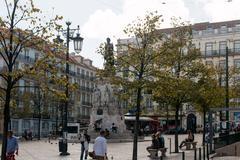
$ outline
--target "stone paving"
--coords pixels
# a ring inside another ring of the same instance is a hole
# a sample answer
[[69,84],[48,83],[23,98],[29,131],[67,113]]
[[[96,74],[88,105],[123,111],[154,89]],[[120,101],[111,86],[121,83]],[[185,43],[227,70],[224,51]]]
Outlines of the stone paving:
[[[80,154],[80,144],[69,144],[68,147],[68,151],[72,154],[69,156],[63,157],[59,156],[58,147],[58,142],[56,141],[51,141],[51,143],[46,142],[48,141],[40,140],[42,141],[22,142],[19,144],[20,148],[19,152],[19,156],[16,157],[16,160],[79,160]],[[108,152],[109,160],[131,160],[132,154],[132,148],[133,144],[130,142],[126,143],[109,143],[108,146]],[[166,160],[181,160],[182,158],[182,154],[181,153],[177,154],[169,154],[169,138],[173,139],[172,140],[172,151],[174,151],[174,136],[172,135],[164,135],[165,139],[165,144],[168,149]],[[150,145],[151,141],[145,141],[143,142],[139,142],[138,145],[138,160],[150,160],[147,156],[148,154],[146,150],[146,147]],[[185,160],[194,160],[193,155],[194,155],[193,151],[187,151],[183,150],[185,151],[185,156],[186,156]],[[233,157],[224,157],[222,158],[214,158],[214,160],[240,160],[240,156],[239,158]],[[201,144],[201,140],[202,136],[200,135],[195,135],[195,138],[198,143],[199,148]],[[180,135],[179,138],[179,142],[181,142],[185,137],[186,139],[186,135]],[[92,144],[90,144],[90,151],[92,151]],[[150,140],[150,137],[148,137],[147,140]]]

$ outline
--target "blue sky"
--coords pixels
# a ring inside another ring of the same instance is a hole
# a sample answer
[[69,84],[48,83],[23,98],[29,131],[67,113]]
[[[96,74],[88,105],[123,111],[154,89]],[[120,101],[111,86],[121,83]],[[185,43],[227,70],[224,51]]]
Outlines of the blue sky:
[[[156,10],[163,15],[164,21],[163,27],[169,27],[171,16],[180,17],[184,20],[194,23],[208,21],[212,22],[237,19],[240,19],[240,13],[239,8],[240,4],[240,0],[34,0],[35,5],[42,10],[44,14],[50,17],[57,14],[63,16],[64,18],[63,22],[67,21],[71,21],[74,28],[79,24],[81,29],[81,34],[84,38],[83,50],[80,54],[93,60],[93,64],[98,67],[102,67],[103,60],[101,56],[96,53],[96,50],[101,42],[105,42],[107,37],[110,37],[115,44],[118,38],[124,38],[122,31],[125,26],[133,21],[137,16],[141,17],[146,14],[147,11],[154,11]],[[1,5],[0,15],[3,15],[6,10],[4,10],[4,0],[0,0],[0,7]]]

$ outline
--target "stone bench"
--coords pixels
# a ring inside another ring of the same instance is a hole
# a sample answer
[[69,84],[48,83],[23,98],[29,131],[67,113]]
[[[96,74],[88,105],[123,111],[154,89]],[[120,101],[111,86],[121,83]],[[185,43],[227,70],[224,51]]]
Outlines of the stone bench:
[[160,148],[156,149],[148,149],[146,150],[150,153],[149,157],[154,159],[157,158],[158,158],[158,151],[161,151],[161,155],[162,157],[166,157],[167,148]]
[[192,145],[192,149],[196,149],[197,142],[186,142],[186,150],[190,150],[191,149],[191,145]]

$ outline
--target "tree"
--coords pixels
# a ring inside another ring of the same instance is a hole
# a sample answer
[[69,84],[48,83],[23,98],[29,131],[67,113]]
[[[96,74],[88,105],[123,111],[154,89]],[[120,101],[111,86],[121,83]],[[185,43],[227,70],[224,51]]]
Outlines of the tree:
[[[124,31],[129,37],[135,37],[130,39],[134,43],[118,43],[118,51],[117,55],[113,61],[115,64],[112,68],[113,72],[106,68],[102,71],[101,75],[105,76],[111,83],[121,89],[124,97],[128,97],[128,102],[133,102],[130,104],[134,107],[136,119],[134,126],[134,134],[133,153],[132,160],[137,160],[137,148],[139,128],[139,118],[141,111],[141,107],[142,93],[147,87],[151,82],[154,75],[154,64],[155,60],[160,54],[159,45],[155,45],[160,41],[161,37],[157,30],[159,27],[161,20],[161,16],[156,13],[148,13],[144,19],[139,19],[131,24],[128,25]],[[98,53],[105,55],[105,47],[101,46]]]
[[198,77],[201,61],[199,60],[200,56],[200,53],[198,49],[196,49],[192,42],[192,37],[191,26],[183,22],[179,22],[177,19],[173,19],[173,28],[168,33],[161,47],[167,50],[161,54],[160,58],[156,61],[156,65],[159,69],[155,76],[156,80],[153,84],[152,88],[155,99],[166,99],[171,106],[175,108],[175,152],[179,153],[178,144],[178,132],[179,126],[178,122],[179,116],[179,111],[183,104],[190,102],[191,98],[191,93],[193,89],[193,83],[196,77]]
[[213,67],[205,66],[203,65],[201,71],[202,69],[202,72],[198,78],[195,84],[195,88],[192,93],[192,101],[197,110],[203,113],[203,136],[202,143],[204,146],[205,142],[206,124],[206,114],[208,110],[214,107],[219,107],[224,106],[225,90],[220,85],[219,87],[218,80],[216,71]]
[[[53,53],[51,47],[45,44],[48,44],[47,39],[49,39],[52,35],[50,31],[60,26],[55,23],[63,17],[57,16],[47,22],[42,21],[39,15],[42,12],[37,8],[35,7],[32,0],[26,0],[22,1],[18,0],[5,0],[7,15],[6,17],[1,17],[0,20],[1,27],[0,30],[0,57],[4,64],[4,68],[0,73],[2,84],[0,88],[3,93],[4,104],[3,106],[4,120],[4,124],[2,150],[1,159],[6,159],[7,134],[10,117],[10,101],[11,103],[13,89],[17,86],[18,81],[25,76],[29,74],[31,75],[35,73],[37,69],[43,68],[48,69],[47,63],[53,59]],[[30,65],[17,66],[16,62],[20,55],[28,48],[32,48],[37,50],[45,54],[42,54],[42,57],[36,58],[34,63]]]

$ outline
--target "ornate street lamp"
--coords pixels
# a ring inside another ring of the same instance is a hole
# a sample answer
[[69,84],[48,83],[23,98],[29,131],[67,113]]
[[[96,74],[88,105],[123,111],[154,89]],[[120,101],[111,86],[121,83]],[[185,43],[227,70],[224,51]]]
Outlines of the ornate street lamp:
[[[79,31],[79,27],[78,25],[77,29],[70,29],[71,22],[66,22],[67,28],[66,30],[60,30],[63,34],[66,39],[66,46],[67,50],[66,55],[66,77],[67,81],[65,93],[66,97],[64,108],[64,114],[63,133],[62,138],[59,142],[59,151],[61,152],[60,155],[64,156],[69,155],[71,154],[67,152],[67,145],[68,147],[67,138],[67,133],[68,113],[69,94],[68,88],[69,70],[69,44],[70,40],[73,40],[74,45],[74,49],[76,53],[80,53],[80,52],[82,49],[83,38],[81,37],[80,36]],[[60,43],[63,43],[63,41],[60,37],[59,34],[55,40],[56,41]],[[74,35],[74,34],[77,30],[77,34],[75,38]]]

